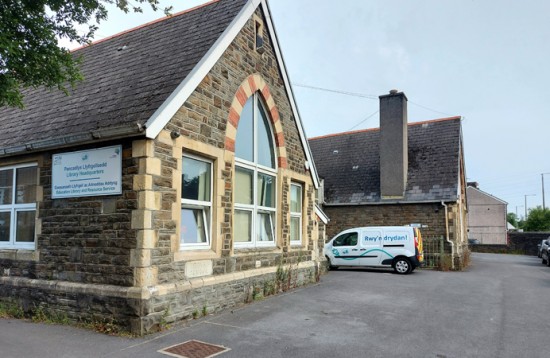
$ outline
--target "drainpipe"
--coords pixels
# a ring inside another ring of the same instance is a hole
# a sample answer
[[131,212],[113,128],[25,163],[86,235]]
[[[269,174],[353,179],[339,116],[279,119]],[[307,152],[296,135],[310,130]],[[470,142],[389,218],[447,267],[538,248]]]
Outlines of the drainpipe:
[[455,269],[454,264],[454,254],[455,252],[454,243],[450,240],[449,235],[448,215],[448,208],[446,204],[442,201],[441,200],[441,204],[445,209],[445,214],[446,234],[446,240],[451,246],[451,255],[452,253],[451,259],[451,263],[453,271]]
[[458,211],[458,215],[460,231],[460,236],[456,239],[461,239],[457,243],[457,255],[461,256],[463,252],[463,246],[462,248],[463,238],[463,233],[462,226],[463,228],[462,221],[462,203],[460,198],[459,196],[459,200],[457,202]]

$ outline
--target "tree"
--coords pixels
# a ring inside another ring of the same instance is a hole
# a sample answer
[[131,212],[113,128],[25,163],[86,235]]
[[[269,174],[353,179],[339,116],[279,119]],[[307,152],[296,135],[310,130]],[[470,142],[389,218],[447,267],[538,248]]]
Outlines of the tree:
[[[80,58],[72,55],[68,49],[58,47],[58,39],[65,38],[83,45],[90,43],[94,36],[99,22],[107,18],[106,5],[113,4],[126,13],[130,11],[141,12],[141,7],[134,5],[130,5],[128,0],[0,0],[0,107],[7,106],[23,107],[23,96],[21,90],[25,88],[43,86],[48,89],[58,89],[68,93],[67,87],[73,86],[82,79],[78,66]],[[158,10],[159,0],[133,0],[136,5],[148,3],[154,11]],[[76,29],[82,26],[86,29],[83,34]],[[163,9],[167,15],[172,7]]]
[[526,231],[546,231],[550,232],[550,209],[543,209],[539,206],[536,208],[530,210],[526,219],[523,229]]
[[514,213],[508,213],[507,216],[507,222],[514,226],[516,228],[518,228],[518,218],[516,214]]

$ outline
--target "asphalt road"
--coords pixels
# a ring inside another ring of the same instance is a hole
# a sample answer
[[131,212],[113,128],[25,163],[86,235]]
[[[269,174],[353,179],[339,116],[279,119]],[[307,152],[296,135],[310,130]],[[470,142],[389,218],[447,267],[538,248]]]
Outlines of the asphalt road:
[[134,339],[112,337],[70,327],[44,325],[15,320],[0,320],[0,358],[19,357],[168,357],[157,350],[193,339],[227,347],[231,349],[217,357],[433,357],[440,358],[463,357],[549,357],[550,320],[547,307],[550,284],[550,268],[542,265],[539,258],[509,255],[472,254],[472,266],[466,272],[441,272],[418,270],[407,276],[396,275],[389,271],[364,269],[352,270],[340,269],[322,277],[321,283],[250,304],[240,309],[180,325],[160,334]]

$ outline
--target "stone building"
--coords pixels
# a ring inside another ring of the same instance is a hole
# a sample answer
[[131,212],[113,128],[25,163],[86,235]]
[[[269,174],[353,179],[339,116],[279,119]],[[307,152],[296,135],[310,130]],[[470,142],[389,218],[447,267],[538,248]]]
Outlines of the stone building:
[[83,81],[66,96],[61,92],[38,89],[24,90],[26,108],[0,108],[0,299],[14,301],[29,310],[39,305],[77,319],[110,319],[138,334],[154,330],[160,324],[190,317],[194,311],[216,311],[248,301],[258,288],[271,287],[272,292],[284,284],[276,273],[287,273],[289,286],[309,283],[320,274],[326,217],[315,202],[319,181],[289,81],[266,0],[219,0],[144,25],[73,51],[82,58]]
[[424,238],[445,237],[445,249],[453,258],[452,267],[460,269],[467,249],[467,209],[461,117],[454,117],[407,124],[407,97],[402,92],[392,91],[387,95],[380,96],[380,129],[370,129],[334,134],[309,139],[320,178],[324,181],[323,208],[331,220],[327,228],[327,237],[332,237],[344,229],[361,226],[396,226],[416,224],[421,225]]
[[478,240],[479,244],[502,245],[506,245],[508,232],[507,213],[507,204],[506,202],[479,189],[478,183],[473,182],[468,184],[467,190],[468,200],[468,239],[474,240]]

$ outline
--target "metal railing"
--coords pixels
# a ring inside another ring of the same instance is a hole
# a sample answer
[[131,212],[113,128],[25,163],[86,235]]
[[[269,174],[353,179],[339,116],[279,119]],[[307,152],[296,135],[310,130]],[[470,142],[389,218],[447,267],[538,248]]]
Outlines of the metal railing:
[[444,238],[442,237],[427,237],[423,238],[424,265],[423,267],[429,269],[443,269],[446,264],[445,255],[446,257],[444,248],[445,242]]

